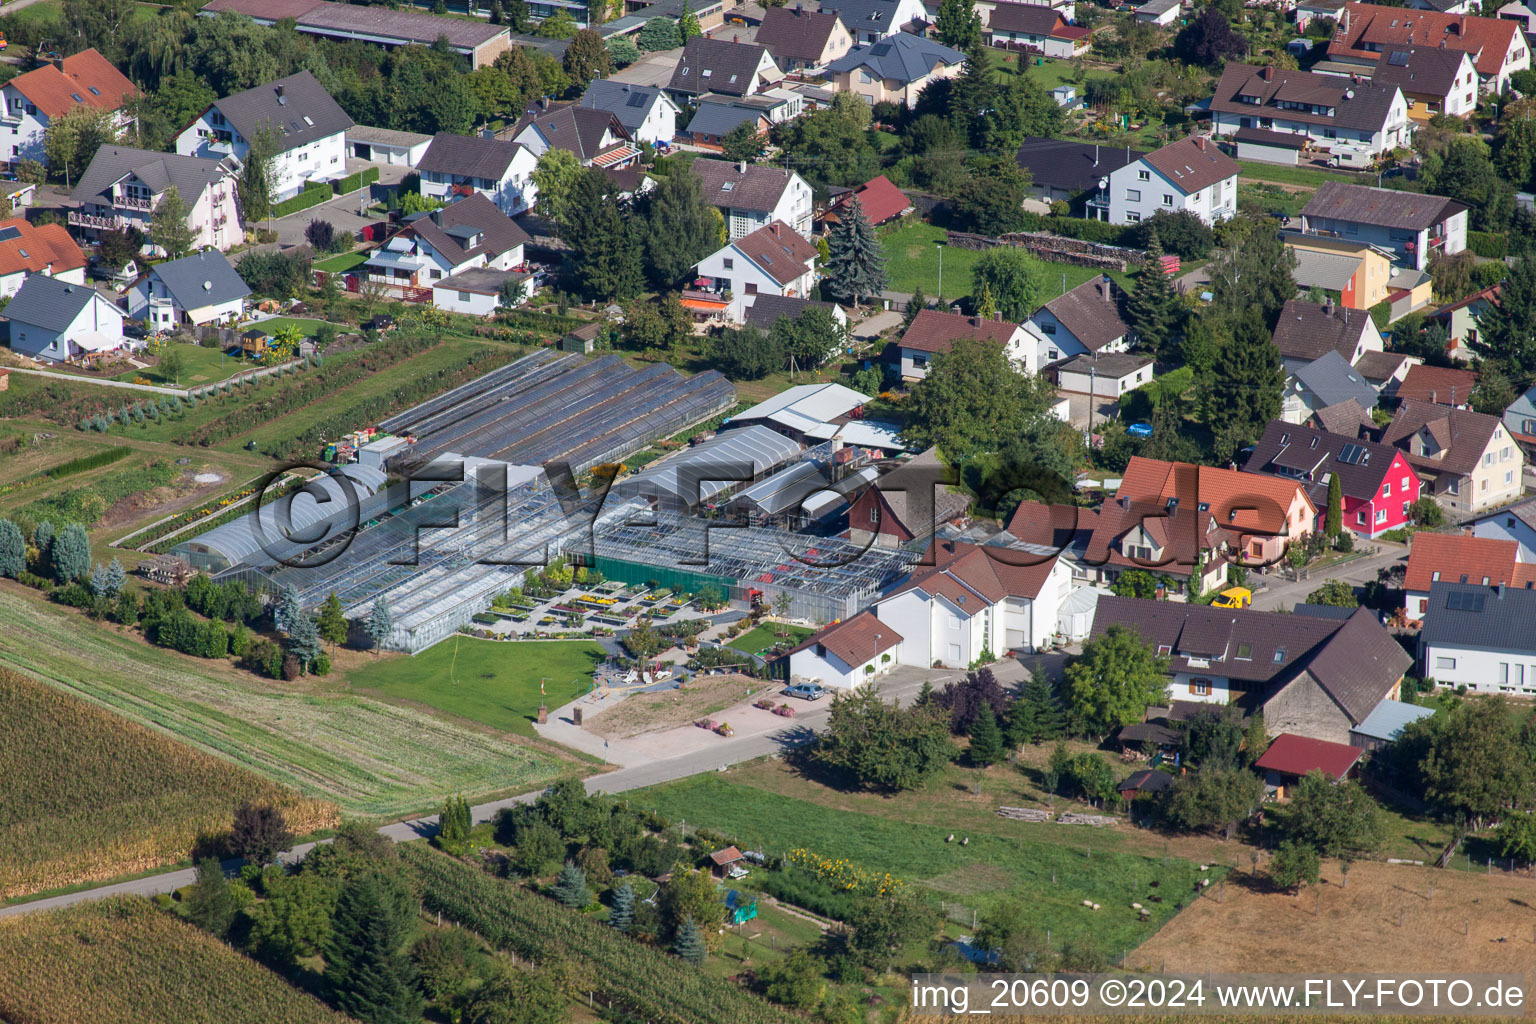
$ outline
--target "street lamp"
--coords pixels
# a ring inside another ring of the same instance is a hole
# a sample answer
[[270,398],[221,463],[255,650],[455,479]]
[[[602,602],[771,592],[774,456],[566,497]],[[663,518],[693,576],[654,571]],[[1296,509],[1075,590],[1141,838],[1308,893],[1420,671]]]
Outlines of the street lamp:
[[874,635],[874,651],[873,651],[876,673],[878,673],[878,662],[880,651],[879,646],[879,642],[881,638],[881,634],[877,632]]
[[938,248],[939,254],[939,287],[938,296],[940,306],[942,307],[943,291],[943,253],[947,244],[947,240],[939,239],[934,241]]

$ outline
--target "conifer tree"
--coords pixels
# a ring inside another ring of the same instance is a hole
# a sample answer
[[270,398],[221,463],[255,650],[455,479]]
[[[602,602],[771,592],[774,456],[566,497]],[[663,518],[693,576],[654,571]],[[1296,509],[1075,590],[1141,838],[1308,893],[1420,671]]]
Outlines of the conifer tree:
[[349,628],[348,622],[344,616],[342,606],[335,592],[331,591],[320,609],[318,624],[320,636],[325,642],[338,646],[346,642]]
[[627,880],[614,889],[612,895],[612,904],[609,917],[609,924],[620,932],[628,932],[632,926],[634,917],[635,892]]
[[0,519],[0,576],[15,578],[26,569],[26,546],[20,530],[15,523],[7,519]]
[[366,871],[348,880],[339,894],[332,920],[332,931],[325,950],[325,978],[337,1008],[358,1019],[379,1024],[398,1024],[420,1020],[422,1004],[412,963],[404,951],[415,930],[417,902],[406,883],[397,876]]
[[559,873],[552,891],[554,896],[562,905],[577,909],[587,906],[591,901],[591,894],[586,882],[585,872],[573,863],[567,862]]
[[120,593],[126,581],[126,572],[118,558],[114,557],[107,567],[107,596],[115,596]]
[[280,631],[286,633],[290,631],[292,622],[303,615],[302,606],[298,592],[292,584],[288,584],[282,589],[277,606],[273,612],[274,625]]
[[91,592],[94,596],[101,597],[107,596],[106,592],[107,584],[107,571],[105,566],[100,563],[96,563],[89,576],[88,585]]
[[1324,533],[1330,538],[1339,536],[1342,529],[1342,487],[1339,473],[1331,473],[1329,479]]
[[839,208],[839,219],[828,239],[829,251],[824,280],[830,292],[836,297],[848,299],[857,307],[861,299],[877,296],[885,290],[887,282],[884,251],[857,198],[851,198]]
[[920,285],[914,289],[905,311],[901,327],[901,333],[905,333],[920,312],[928,306],[927,298]]
[[970,738],[969,758],[972,764],[978,767],[987,767],[1002,760],[1004,751],[1002,738],[991,704],[983,700],[978,709],[976,718],[971,727]]
[[301,612],[291,620],[287,630],[288,640],[288,649],[298,660],[302,668],[309,669],[323,652],[319,630],[313,618]]
[[90,571],[91,563],[90,543],[83,527],[77,523],[69,523],[54,539],[51,546],[51,560],[55,579],[61,583],[68,583],[83,577]]
[[1064,712],[1049,680],[1042,673],[1034,673],[1025,684],[1018,700],[1012,705],[1009,726],[1009,740],[1016,744],[1030,743],[1035,744],[1058,738],[1063,730]]
[[230,927],[238,908],[233,893],[217,859],[208,856],[197,863],[197,880],[187,895],[184,905],[186,918],[198,927],[211,934],[222,938]]
[[448,797],[441,810],[439,817],[439,845],[446,847],[458,846],[468,840],[472,825],[472,815],[466,799],[461,794]]
[[1177,317],[1177,296],[1168,275],[1163,272],[1160,261],[1165,253],[1154,231],[1148,244],[1146,261],[1137,277],[1137,283],[1127,302],[1127,310],[1131,323],[1143,347],[1152,350],[1161,357],[1167,354],[1168,345],[1172,338]]
[[678,929],[677,938],[673,947],[674,954],[686,961],[697,966],[703,963],[707,955],[707,950],[703,939],[692,917],[686,917]]
[[392,614],[386,599],[382,595],[375,601],[366,624],[366,632],[375,645],[376,652],[381,648],[382,644],[393,628]]

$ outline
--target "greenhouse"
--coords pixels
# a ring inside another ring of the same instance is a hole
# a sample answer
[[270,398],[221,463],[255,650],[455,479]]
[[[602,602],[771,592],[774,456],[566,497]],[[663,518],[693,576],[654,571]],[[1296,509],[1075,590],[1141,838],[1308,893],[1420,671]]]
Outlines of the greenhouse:
[[800,444],[764,426],[753,425],[724,432],[709,440],[671,456],[635,474],[619,479],[610,490],[614,499],[639,498],[668,511],[685,512],[701,505],[730,488],[761,480],[780,465],[801,456]]

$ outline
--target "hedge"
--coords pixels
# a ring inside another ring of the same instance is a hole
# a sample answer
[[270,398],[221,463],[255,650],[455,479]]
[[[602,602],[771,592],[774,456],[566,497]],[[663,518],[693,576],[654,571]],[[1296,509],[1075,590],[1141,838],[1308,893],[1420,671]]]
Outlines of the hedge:
[[271,209],[271,218],[279,219],[323,203],[334,197],[331,187],[323,182],[309,182],[303,191],[296,196],[273,205]]
[[1377,330],[1385,330],[1388,326],[1391,315],[1391,303],[1386,299],[1369,308],[1369,313]]
[[355,192],[367,184],[378,181],[379,175],[378,168],[370,167],[337,180],[331,184],[336,195],[344,195]]
[[1508,254],[1508,234],[1468,230],[1466,234],[1467,247],[1477,256],[1492,259],[1504,259]]

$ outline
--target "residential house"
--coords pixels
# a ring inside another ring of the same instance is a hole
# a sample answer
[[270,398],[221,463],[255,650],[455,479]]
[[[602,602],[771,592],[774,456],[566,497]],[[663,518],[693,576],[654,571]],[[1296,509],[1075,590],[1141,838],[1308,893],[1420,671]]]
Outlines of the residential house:
[[1410,463],[1423,478],[1432,483],[1434,495],[1453,513],[1463,515],[1481,512],[1516,499],[1521,495],[1524,453],[1497,417],[1421,401],[1407,400],[1401,404],[1381,440],[1407,452]]
[[1016,368],[1032,373],[1036,372],[1035,344],[1021,325],[999,319],[989,319],[930,309],[922,309],[898,341],[886,349],[885,361],[895,368],[903,380],[914,381],[924,379],[934,357],[950,351],[956,341],[962,338],[981,338],[993,341],[1001,345]]
[[841,221],[840,210],[849,202],[856,199],[866,220],[872,225],[877,226],[894,221],[912,211],[914,207],[908,196],[884,175],[879,175],[857,189],[846,191],[833,198],[827,211],[819,218],[825,229]]
[[851,34],[855,44],[873,43],[894,33],[925,32],[930,20],[923,0],[825,0],[820,7],[822,11],[836,14]]
[[1411,9],[1431,11],[1447,14],[1472,14],[1481,7],[1472,0],[1406,0],[1405,6]]
[[1304,425],[1346,438],[1369,439],[1374,438],[1378,432],[1378,428],[1371,414],[1355,400],[1350,399],[1317,410]]
[[274,152],[267,168],[272,190],[278,200],[294,196],[310,181],[329,181],[346,176],[346,132],[355,124],[308,70],[216,101],[176,137],[177,154],[219,159],[231,156],[243,166],[252,142],[264,131],[271,133]]
[[1365,311],[1387,299],[1390,294],[1394,269],[1391,254],[1367,244],[1335,238],[1285,231],[1281,233],[1286,247],[1297,259],[1292,275],[1299,288],[1308,289],[1315,287],[1340,295],[1339,304],[1347,309]]
[[1371,77],[1373,83],[1400,89],[1408,105],[1408,116],[1416,122],[1423,123],[1440,114],[1465,118],[1475,112],[1479,90],[1477,71],[1470,53],[1453,48],[1420,46],[1386,51],[1384,60],[1380,60]]
[[600,79],[591,82],[578,102],[582,108],[608,111],[617,117],[633,140],[654,145],[672,142],[677,130],[677,118],[681,110],[662,88]]
[[1513,504],[1497,511],[1485,514],[1474,521],[1472,526],[1475,537],[1514,540],[1520,545],[1519,562],[1536,563],[1536,498],[1530,498]]
[[1135,21],[1166,28],[1171,25],[1180,15],[1182,8],[1181,0],[1148,0],[1135,10]]
[[1445,687],[1466,687],[1470,692],[1526,696],[1536,694],[1536,634],[1529,626],[1536,618],[1536,590],[1525,587],[1465,585],[1444,581],[1432,584],[1419,638],[1419,659],[1423,675]]
[[1502,417],[1505,427],[1518,442],[1528,450],[1536,443],[1536,387],[1527,390],[1506,408]]
[[1028,364],[1032,372],[1035,366],[1046,366],[1080,354],[1105,354],[1126,352],[1134,335],[1124,313],[1125,293],[1107,274],[1086,281],[1043,305],[1032,314],[1022,327],[1035,341],[1034,361]]
[[13,352],[44,362],[73,362],[127,348],[123,332],[123,316],[116,306],[90,286],[69,282],[41,274],[32,274],[4,308],[10,323],[10,347]]
[[211,249],[155,265],[128,291],[128,315],[143,320],[153,330],[168,332],[183,324],[197,325],[236,321],[243,313],[250,290],[221,251]]
[[903,664],[924,668],[939,666],[962,669],[974,663],[992,661],[1011,651],[1033,651],[1047,647],[1057,627],[1058,607],[1070,590],[1070,570],[1054,555],[949,541],[934,542],[925,562],[872,604],[879,621],[893,626],[903,638],[897,659]]
[[1536,11],[1520,0],[1512,0],[1497,9],[1497,15],[1500,19],[1511,20],[1519,26],[1522,33],[1528,36],[1536,32]]
[[[498,269],[486,265],[460,270],[448,277],[431,283],[432,302],[435,307],[453,312],[477,316],[492,316],[500,307],[520,304],[532,295],[535,286],[530,270]],[[507,285],[509,281],[513,284],[515,300],[509,304]]]
[[[1107,218],[1113,224],[1137,223],[1159,212],[1190,212],[1208,226],[1236,215],[1238,164],[1202,135],[1179,140],[1147,154],[1109,174]],[[1090,201],[1090,213],[1097,218],[1098,208]]]
[[530,149],[515,142],[479,137],[440,133],[435,136],[418,164],[421,194],[446,203],[477,194],[486,197],[509,217],[532,209],[538,193],[531,175],[537,166],[537,157]]
[[1453,255],[1466,249],[1467,204],[1438,196],[1325,181],[1301,210],[1302,232],[1368,243],[1392,253],[1394,260],[1417,270],[1425,270],[1434,253]]
[[1317,513],[1309,531],[1320,534],[1324,529],[1331,478],[1337,477],[1341,486],[1341,525],[1363,539],[1372,539],[1384,532],[1404,527],[1410,520],[1409,510],[1421,495],[1421,481],[1402,451],[1387,445],[1304,426],[1291,425],[1277,420],[1269,423],[1243,467],[1244,471],[1304,482]]
[[432,139],[431,135],[355,124],[344,133],[349,157],[378,164],[416,168]]
[[785,223],[802,236],[811,238],[814,211],[812,189],[798,173],[782,168],[701,158],[691,164],[692,172],[700,178],[706,201],[721,210],[726,222],[729,238],[734,240],[776,221]]
[[71,197],[80,205],[68,213],[69,224],[96,238],[101,230],[137,229],[146,236],[146,243],[153,253],[164,254],[164,250],[156,246],[150,229],[153,213],[173,186],[186,209],[192,248],[227,250],[245,241],[238,203],[238,172],[233,160],[163,153],[112,145],[100,146],[84,174],[80,175]]
[[872,610],[865,610],[850,618],[833,624],[819,631],[791,651],[789,657],[789,673],[792,681],[815,681],[827,686],[850,690],[865,682],[872,682],[900,663],[900,649],[904,639],[892,625],[882,622]]
[[884,473],[854,501],[849,513],[850,540],[855,544],[885,549],[901,548],[914,543],[926,544],[944,524],[963,520],[972,500],[962,491],[950,488],[959,486],[958,475],[940,461],[936,449],[931,448]]
[[1059,389],[1064,392],[1087,395],[1118,400],[1124,394],[1152,381],[1155,376],[1154,361],[1148,354],[1127,353],[1079,354],[1053,366]]
[[583,167],[620,168],[635,164],[640,152],[630,133],[611,111],[567,104],[527,115],[517,123],[509,133],[513,142],[522,145],[538,158],[551,149],[561,149],[573,153]]
[[1450,534],[1422,532],[1414,536],[1403,581],[1404,606],[1407,617],[1412,620],[1424,620],[1429,613],[1431,590],[1436,583],[1444,582],[1475,587],[1504,586],[1523,588],[1536,578],[1536,565],[1523,560],[1520,544],[1516,540],[1459,533]]
[[38,185],[29,182],[13,181],[0,181],[0,197],[4,197],[0,204],[0,210],[6,209],[7,202],[12,213],[17,213],[33,205]]
[[1501,292],[1501,285],[1496,284],[1471,294],[1456,302],[1445,305],[1427,314],[1427,319],[1435,321],[1447,329],[1447,352],[1450,357],[1463,363],[1471,361],[1474,356],[1470,346],[1478,340],[1480,331],[1480,320],[1492,309],[1497,306]]
[[44,136],[51,122],[80,105],[115,113],[117,127],[122,128],[131,123],[132,115],[124,109],[127,101],[139,97],[139,92],[132,82],[95,49],[87,49],[56,62],[50,62],[10,79],[0,87],[4,108],[0,123],[4,130],[0,135],[0,157],[13,171],[18,161],[31,159],[47,167],[48,161],[44,147]]
[[765,142],[771,123],[761,111],[724,102],[700,101],[684,132],[693,145],[715,151],[722,150],[724,137],[744,124],[752,124],[756,135]]
[[688,39],[666,89],[675,96],[687,99],[712,92],[735,96],[747,96],[777,84],[784,77],[766,47],[700,36]]
[[786,72],[818,69],[846,54],[854,44],[852,35],[836,14],[826,10],[808,11],[800,2],[792,6],[769,7],[764,13],[755,38],[757,44],[766,47],[779,67]]
[[1472,55],[1482,90],[1501,94],[1508,86],[1511,74],[1530,67],[1529,47],[1515,21],[1357,3],[1349,3],[1328,48],[1328,58],[1339,62],[1381,66],[1383,56],[1412,47],[1457,49]]
[[1312,146],[1332,154],[1333,162],[1352,166],[1365,164],[1387,152],[1410,144],[1412,129],[1407,102],[1399,88],[1302,71],[1229,62],[1225,67],[1210,103],[1214,134],[1229,137],[1244,128],[1305,136]]
[[696,276],[708,280],[707,290],[730,299],[729,319],[738,324],[745,320],[745,312],[760,294],[803,298],[809,295],[815,283],[816,247],[783,222],[776,221],[737,239],[699,262]]
[[1034,137],[1027,137],[1015,156],[1016,164],[1031,175],[1031,196],[1044,202],[1065,202],[1073,216],[1085,216],[1087,199],[1094,196],[1101,200],[1100,208],[1107,208],[1108,177],[1115,171],[1145,156],[1142,150]]
[[880,39],[859,45],[826,67],[839,92],[852,93],[870,103],[894,102],[912,109],[925,88],[934,82],[958,77],[964,69],[965,54],[925,37],[905,32],[898,32]]
[[1343,18],[1347,0],[1302,0],[1296,6],[1294,13],[1297,30],[1304,31],[1313,20],[1327,19],[1337,25]]
[[[793,320],[798,318],[804,311],[812,306],[828,309],[836,322],[841,326],[847,326],[847,315],[841,306],[834,303],[822,302],[802,297],[783,296],[760,293],[754,302],[746,309],[744,322],[765,332],[770,331],[778,319],[786,316]],[[743,414],[733,417],[733,422],[740,420]],[[794,387],[783,393],[794,392]]]
[[[369,281],[384,285],[394,295],[413,302],[435,301],[436,286],[465,271],[487,269],[521,281],[526,295],[531,278],[517,270],[524,262],[524,246],[530,237],[483,195],[476,194],[443,208],[410,217],[402,229],[370,253],[363,267]],[[451,309],[461,305],[482,313],[485,302],[473,292],[461,301],[446,285],[443,297]],[[473,279],[475,284],[484,287],[484,274]]]
[[1409,400],[1464,409],[1470,408],[1472,396],[1477,384],[1477,375],[1473,370],[1451,367],[1440,367],[1420,364],[1411,367],[1398,387],[1395,396],[1398,400]]
[[1369,314],[1344,306],[1335,306],[1330,299],[1320,304],[1301,299],[1291,299],[1284,304],[1271,339],[1280,352],[1285,372],[1292,374],[1330,352],[1338,353],[1346,365],[1352,365],[1367,352],[1380,352],[1384,348],[1380,333]]
[[1088,28],[1074,25],[1061,12],[1050,7],[1024,3],[999,3],[993,9],[984,27],[984,33],[990,45],[1010,48],[1055,58],[1076,58],[1088,53],[1092,36]]
[[21,289],[27,279],[35,275],[50,276],[69,283],[85,285],[86,257],[64,226],[59,224],[33,225],[22,216],[0,221],[0,298],[9,299]]
[[1409,724],[1435,715],[1435,709],[1394,700],[1383,700],[1364,721],[1351,730],[1349,744],[1369,752],[1380,751],[1398,740]]
[[1290,424],[1304,424],[1322,409],[1353,400],[1362,408],[1369,409],[1376,405],[1378,394],[1336,351],[1329,351],[1317,360],[1302,366],[1289,376],[1283,395],[1281,419]]
[[1390,399],[1395,399],[1397,390],[1411,368],[1423,362],[1418,358],[1399,352],[1367,351],[1355,362],[1355,368],[1369,384],[1376,389],[1381,396]]
[[1171,694],[1179,700],[1236,706],[1246,713],[1262,712],[1266,730],[1271,736],[1286,733],[1339,744],[1383,701],[1400,696],[1400,683],[1413,662],[1368,609],[1358,609],[1346,619],[1231,609],[1112,596],[1100,600],[1092,634],[1097,639],[1115,625],[1134,631],[1159,653],[1170,659]]
[[1303,777],[1317,771],[1334,783],[1349,778],[1365,753],[1364,749],[1342,742],[1329,742],[1290,733],[1283,733],[1274,739],[1254,765],[1264,772],[1266,788],[1277,800],[1286,801],[1288,788],[1294,787]]

